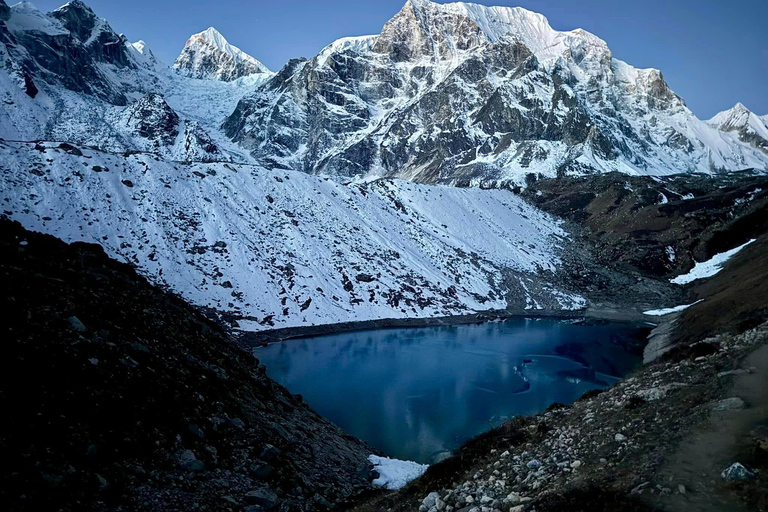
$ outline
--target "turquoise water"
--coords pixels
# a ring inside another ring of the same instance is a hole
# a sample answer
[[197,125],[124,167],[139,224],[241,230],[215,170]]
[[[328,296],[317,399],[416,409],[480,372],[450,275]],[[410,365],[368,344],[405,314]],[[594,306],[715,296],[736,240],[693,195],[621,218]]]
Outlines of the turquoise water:
[[254,350],[255,355],[266,365],[268,375],[294,393],[301,394],[312,408],[350,433],[395,458],[431,463],[441,459],[468,439],[514,416],[539,413],[553,403],[570,403],[587,391],[612,385],[641,363],[643,341],[649,330],[622,324],[593,324],[545,319],[512,319],[508,321],[471,325],[372,330],[290,340]]

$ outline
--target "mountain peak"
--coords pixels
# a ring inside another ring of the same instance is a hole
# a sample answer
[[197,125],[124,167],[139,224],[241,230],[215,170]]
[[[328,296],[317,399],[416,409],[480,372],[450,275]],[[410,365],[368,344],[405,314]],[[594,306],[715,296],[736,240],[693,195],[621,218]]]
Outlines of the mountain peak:
[[199,33],[192,36],[192,38],[197,37],[201,38],[207,42],[223,50],[234,48],[230,45],[226,39],[216,28],[211,26],[207,29]]
[[229,43],[221,33],[212,26],[204,31],[191,36],[173,66],[180,73],[193,78],[211,78],[226,81],[231,81],[246,76],[259,73],[270,73],[269,69],[256,59]]
[[750,112],[750,110],[744,105],[740,102],[737,102],[732,109],[734,111],[738,111],[742,112],[747,111],[745,112]]
[[731,108],[720,112],[713,117],[708,122],[709,124],[725,130],[733,129],[735,127],[740,127],[745,125],[749,122],[749,118],[754,115],[747,107],[740,102],[738,102]]
[[710,126],[726,132],[736,132],[740,140],[757,148],[764,152],[768,153],[768,116],[761,117],[753,113],[745,106],[739,102],[733,108],[719,113],[712,118],[707,122]]

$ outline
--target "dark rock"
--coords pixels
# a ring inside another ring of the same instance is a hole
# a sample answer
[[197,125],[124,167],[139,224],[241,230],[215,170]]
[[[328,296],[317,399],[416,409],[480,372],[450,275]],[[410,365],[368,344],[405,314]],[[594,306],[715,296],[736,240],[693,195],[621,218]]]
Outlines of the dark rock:
[[192,472],[203,472],[205,469],[205,465],[202,461],[196,460],[189,460],[184,462],[180,464],[181,469]]
[[247,504],[258,505],[268,510],[276,507],[279,503],[279,499],[276,494],[268,489],[259,489],[247,492],[244,496],[244,499]]
[[188,431],[194,436],[203,439],[205,436],[204,432],[198,425],[192,424],[191,423],[188,427]]
[[201,472],[205,470],[205,464],[201,461],[196,458],[194,453],[190,450],[186,450],[180,457],[180,468],[187,471],[194,472]]
[[88,330],[86,326],[75,316],[70,316],[67,320],[73,329],[78,332],[85,332]]
[[109,490],[111,487],[110,483],[103,477],[101,475],[97,474],[96,473],[96,478],[98,482],[99,490],[104,491]]
[[254,478],[259,479],[265,479],[269,477],[272,473],[272,468],[268,464],[260,463],[253,463],[248,469],[249,474]]
[[270,444],[266,444],[261,451],[259,458],[260,458],[266,461],[272,461],[280,454],[280,450],[274,446]]
[[356,276],[356,281],[359,282],[363,282],[367,283],[375,281],[376,278],[374,276],[367,274],[361,273]]
[[71,155],[78,156],[83,156],[83,154],[81,150],[74,146],[70,144],[66,143],[63,143],[58,146],[59,150],[60,149]]
[[142,353],[149,354],[150,352],[149,348],[144,345],[137,343],[131,343],[131,349],[136,352],[140,352]]

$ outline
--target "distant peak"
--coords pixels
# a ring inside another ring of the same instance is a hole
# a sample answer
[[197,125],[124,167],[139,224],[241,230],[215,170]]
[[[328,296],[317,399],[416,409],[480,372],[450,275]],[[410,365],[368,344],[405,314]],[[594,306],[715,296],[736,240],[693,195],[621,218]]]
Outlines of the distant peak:
[[230,47],[236,48],[229,44],[226,38],[214,27],[210,27],[203,31],[192,35],[187,42],[187,46],[193,44],[197,41],[202,40],[220,49],[226,49]]
[[86,4],[80,0],[74,0],[67,3],[54,10],[52,14],[55,16],[63,14],[70,13],[73,15],[78,16],[95,17],[94,11]]
[[75,8],[91,10],[89,6],[84,2],[80,0],[73,0],[63,5],[57,9],[55,10],[59,10],[67,8]]
[[732,109],[734,111],[745,111],[749,112],[749,109],[744,105],[740,102],[737,102]]
[[31,2],[27,1],[21,1],[11,6],[12,9],[18,12],[30,12],[35,13],[40,12],[38,8]]
[[174,63],[174,67],[185,75],[197,78],[213,78],[228,81],[252,74],[259,73],[269,73],[270,71],[259,61],[228,42],[224,36],[214,27],[210,27],[205,30],[190,36],[181,54]]
[[221,43],[223,45],[229,44],[222,34],[214,27],[210,27],[198,35],[202,36],[205,39],[211,42]]

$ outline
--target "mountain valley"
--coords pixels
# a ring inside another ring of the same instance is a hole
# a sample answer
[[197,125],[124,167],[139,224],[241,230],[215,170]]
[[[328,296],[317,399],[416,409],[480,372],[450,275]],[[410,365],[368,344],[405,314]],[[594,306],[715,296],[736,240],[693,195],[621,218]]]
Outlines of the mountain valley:
[[[296,58],[274,71],[230,42],[213,26],[190,36],[174,64],[163,64],[144,41],[132,42],[80,0],[44,14],[28,2],[0,4],[0,257],[9,344],[6,373],[23,375],[0,393],[3,410],[14,411],[0,431],[0,449],[6,462],[0,500],[7,510],[385,510],[522,512],[563,510],[766,510],[766,425],[759,389],[765,382],[768,215],[768,120],[740,103],[708,120],[698,119],[656,69],[640,69],[615,58],[605,41],[581,29],[557,31],[543,15],[521,8],[410,0],[375,35],[337,39],[314,56]],[[293,338],[376,329],[467,324],[541,317],[588,325],[652,326],[642,365],[620,383],[531,416],[515,417],[458,449],[397,491],[372,484],[386,478],[385,454],[315,413],[301,396],[279,385],[252,354],[253,348]],[[704,478],[679,461],[703,450],[694,440],[711,435],[737,439],[700,463]],[[718,474],[726,460],[742,461],[751,477],[733,483]],[[713,405],[738,396],[742,406]]]

